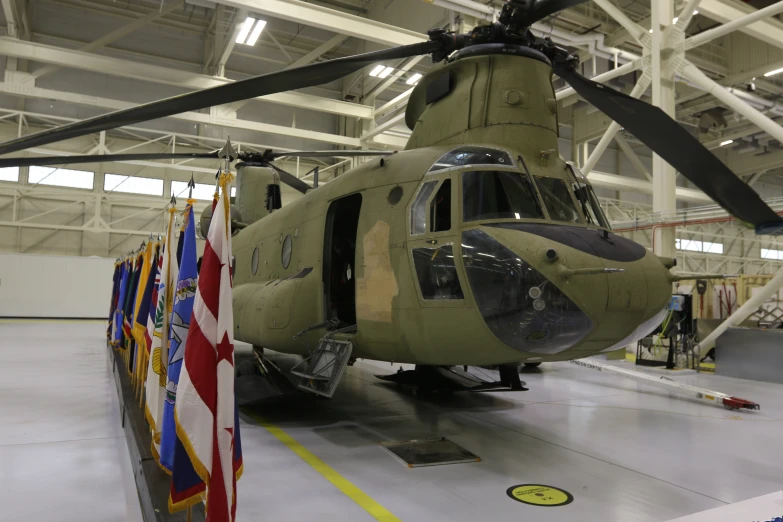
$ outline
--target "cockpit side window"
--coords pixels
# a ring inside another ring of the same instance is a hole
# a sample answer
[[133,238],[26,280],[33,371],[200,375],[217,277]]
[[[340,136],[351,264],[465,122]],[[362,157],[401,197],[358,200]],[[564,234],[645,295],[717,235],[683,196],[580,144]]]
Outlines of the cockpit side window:
[[567,171],[571,174],[574,180],[572,184],[573,193],[582,209],[588,223],[597,226],[611,230],[609,223],[603,212],[597,197],[592,187],[581,172],[574,168],[570,164],[566,166]]
[[448,244],[439,247],[431,248],[413,248],[413,256],[416,273],[423,299],[430,300],[440,300],[465,299],[455,265],[452,245]]
[[436,232],[447,231],[451,229],[451,179],[446,179],[442,184],[435,195],[430,204],[430,232]]
[[544,216],[530,178],[527,174],[516,171],[471,171],[462,174],[463,212],[463,218],[464,222],[491,219],[543,219]]
[[513,167],[514,163],[510,155],[504,151],[482,147],[468,146],[470,147],[461,147],[445,154],[435,162],[429,170],[430,173],[440,170],[459,166],[476,165],[497,165]]
[[536,176],[535,178],[538,188],[551,219],[555,221],[574,223],[581,223],[580,215],[574,203],[564,180],[557,178],[542,177]]
[[436,181],[431,181],[422,185],[415,199],[410,211],[411,229],[411,235],[418,235],[423,234],[426,230],[427,203],[438,182]]

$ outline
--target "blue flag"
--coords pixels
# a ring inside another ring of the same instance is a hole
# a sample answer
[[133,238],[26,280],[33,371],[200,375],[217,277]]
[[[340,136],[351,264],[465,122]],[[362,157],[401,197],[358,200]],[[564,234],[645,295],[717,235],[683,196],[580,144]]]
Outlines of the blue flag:
[[115,309],[114,322],[115,320],[113,345],[117,348],[121,347],[123,340],[123,326],[124,308],[129,280],[129,275],[130,273],[128,260],[126,260],[121,264],[120,286],[119,290],[118,303]]
[[169,338],[166,397],[164,402],[163,419],[160,447],[160,465],[171,472],[174,465],[175,442],[177,438],[174,417],[174,407],[178,382],[183,360],[197,286],[198,273],[197,268],[197,254],[195,228],[192,206],[189,202],[186,212],[186,225],[183,232],[182,245],[182,256],[177,283],[174,289],[175,293]]

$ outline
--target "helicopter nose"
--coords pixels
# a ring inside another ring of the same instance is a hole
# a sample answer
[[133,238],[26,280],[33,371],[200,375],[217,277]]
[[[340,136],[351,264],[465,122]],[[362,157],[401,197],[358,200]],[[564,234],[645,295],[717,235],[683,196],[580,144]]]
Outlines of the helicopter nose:
[[567,296],[529,262],[480,229],[473,229],[462,232],[463,261],[468,280],[479,310],[490,329],[504,344],[521,351],[546,354],[555,354],[579,343],[594,327],[593,321]]
[[487,226],[464,231],[462,235],[462,259],[473,296],[486,323],[496,336],[507,345],[520,351],[551,355],[559,353],[586,341],[577,351],[606,351],[630,344],[646,334],[659,323],[660,314],[668,301],[670,285],[666,278],[666,271],[658,259],[640,245],[615,235],[585,228],[516,223]]

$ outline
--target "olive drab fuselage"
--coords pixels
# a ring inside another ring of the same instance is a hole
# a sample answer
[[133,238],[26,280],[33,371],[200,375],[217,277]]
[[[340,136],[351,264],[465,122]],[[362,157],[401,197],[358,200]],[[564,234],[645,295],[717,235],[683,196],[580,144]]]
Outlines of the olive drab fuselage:
[[[645,335],[656,326],[672,293],[667,269],[657,257],[635,243],[611,233],[577,200],[578,175],[557,155],[557,114],[549,64],[536,57],[491,54],[461,58],[432,71],[419,82],[409,101],[406,118],[413,131],[406,150],[392,156],[368,161],[242,229],[233,239],[235,261],[234,292],[235,338],[280,352],[308,354],[327,331],[322,327],[296,334],[344,309],[348,296],[355,302],[354,357],[429,365],[478,365],[574,359],[621,347]],[[339,248],[354,249],[353,259],[347,261]],[[335,285],[350,289],[354,295],[340,294]],[[331,238],[334,233],[343,234],[340,246]],[[358,221],[349,219],[358,206]],[[335,209],[343,213],[335,222]]]

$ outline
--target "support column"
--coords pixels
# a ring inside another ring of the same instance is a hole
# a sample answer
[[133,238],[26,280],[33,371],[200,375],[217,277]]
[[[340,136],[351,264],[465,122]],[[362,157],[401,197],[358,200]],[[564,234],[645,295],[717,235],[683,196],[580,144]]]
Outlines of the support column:
[[[674,72],[670,62],[671,51],[663,40],[665,28],[671,25],[674,15],[673,0],[651,0],[652,16],[652,47],[651,52],[652,100],[655,105],[674,118],[675,112]],[[653,154],[652,168],[653,186],[653,212],[676,211],[675,170],[657,154]],[[675,257],[675,227],[661,227],[654,230],[653,244],[655,254],[668,257]]]

